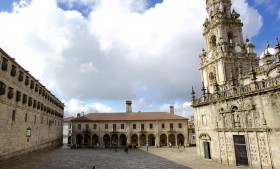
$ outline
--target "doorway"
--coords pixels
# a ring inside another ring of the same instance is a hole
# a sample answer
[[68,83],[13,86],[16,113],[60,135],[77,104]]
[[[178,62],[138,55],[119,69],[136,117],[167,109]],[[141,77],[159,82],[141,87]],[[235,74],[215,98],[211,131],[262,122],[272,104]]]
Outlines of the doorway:
[[210,146],[210,142],[203,141],[205,142],[203,142],[204,148],[204,158],[207,159],[211,159]]
[[242,165],[248,165],[247,148],[246,150],[245,136],[243,135],[235,135],[233,136],[234,140],[235,153],[236,159],[236,164],[237,166]]

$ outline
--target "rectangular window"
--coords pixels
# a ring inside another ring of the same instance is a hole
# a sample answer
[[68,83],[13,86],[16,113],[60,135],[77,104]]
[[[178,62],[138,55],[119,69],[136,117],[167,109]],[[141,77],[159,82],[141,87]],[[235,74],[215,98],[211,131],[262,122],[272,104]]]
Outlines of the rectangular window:
[[14,65],[12,65],[11,73],[11,77],[12,75],[14,77],[16,74],[17,67]]
[[136,124],[133,124],[133,129],[136,129]]
[[108,129],[108,124],[105,124],[105,129]]
[[182,128],[182,123],[178,123],[178,128]]
[[18,81],[23,81],[23,76],[24,76],[22,71],[19,72]]
[[8,67],[8,60],[5,58],[3,58],[1,67],[3,71],[4,70],[7,71]]
[[13,110],[12,119],[12,121],[15,121],[16,112],[17,111]]
[[78,124],[78,130],[81,130],[81,124]]
[[121,124],[121,129],[124,129],[124,124]]
[[93,129],[97,130],[95,129],[97,129],[97,124],[93,124]]
[[153,124],[151,122],[150,127],[150,129],[153,129]]
[[143,131],[145,129],[144,124],[141,124],[141,130]]
[[162,124],[162,129],[166,128],[165,127],[165,124],[163,122]]
[[86,129],[88,132],[89,128],[89,124],[86,124]]
[[173,123],[170,123],[170,130],[173,130]]
[[21,99],[21,92],[20,91],[16,91],[16,100],[18,103]]
[[116,131],[116,124],[113,124],[113,131]]

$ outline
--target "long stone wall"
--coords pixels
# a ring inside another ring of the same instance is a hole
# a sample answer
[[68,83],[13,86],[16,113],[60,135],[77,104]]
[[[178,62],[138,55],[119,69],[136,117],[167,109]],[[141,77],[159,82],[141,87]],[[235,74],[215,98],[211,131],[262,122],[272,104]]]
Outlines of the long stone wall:
[[[3,163],[12,159],[24,156],[24,154],[29,153],[56,146],[61,145],[62,141],[63,111],[64,107],[63,103],[60,101],[37,80],[25,70],[6,53],[0,48],[0,125],[0,163]],[[27,138],[27,130],[29,127],[31,131],[31,136]]]

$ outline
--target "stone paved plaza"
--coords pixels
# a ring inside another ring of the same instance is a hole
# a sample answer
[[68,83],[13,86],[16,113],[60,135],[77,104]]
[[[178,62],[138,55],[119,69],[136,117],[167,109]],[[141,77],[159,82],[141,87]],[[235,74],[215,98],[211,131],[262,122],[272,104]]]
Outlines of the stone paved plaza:
[[124,153],[124,149],[119,148],[117,152],[113,149],[70,149],[67,145],[59,148],[53,149],[25,159],[11,162],[7,164],[0,167],[2,169],[92,169],[94,165],[96,169],[155,169],[159,168],[164,169],[191,169],[189,168],[198,169],[225,169],[244,168],[242,167],[238,167],[225,165],[197,158],[196,153],[196,148],[192,147],[184,149],[170,148],[155,148],[149,147],[149,151],[147,152],[146,148],[134,149],[129,149],[128,154]]

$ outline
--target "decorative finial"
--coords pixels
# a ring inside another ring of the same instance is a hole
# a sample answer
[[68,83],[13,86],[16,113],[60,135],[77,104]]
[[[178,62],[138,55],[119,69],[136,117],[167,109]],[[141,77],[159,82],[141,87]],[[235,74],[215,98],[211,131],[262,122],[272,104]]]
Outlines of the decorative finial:
[[191,90],[192,100],[195,100],[195,92],[193,86],[192,87],[192,92]]
[[202,87],[201,92],[202,90],[202,96],[205,97],[205,90],[206,90],[204,86],[204,82],[202,80]]
[[276,46],[279,46],[279,41],[277,36],[276,39]]
[[270,46],[268,39],[266,42],[266,48],[267,50]]

